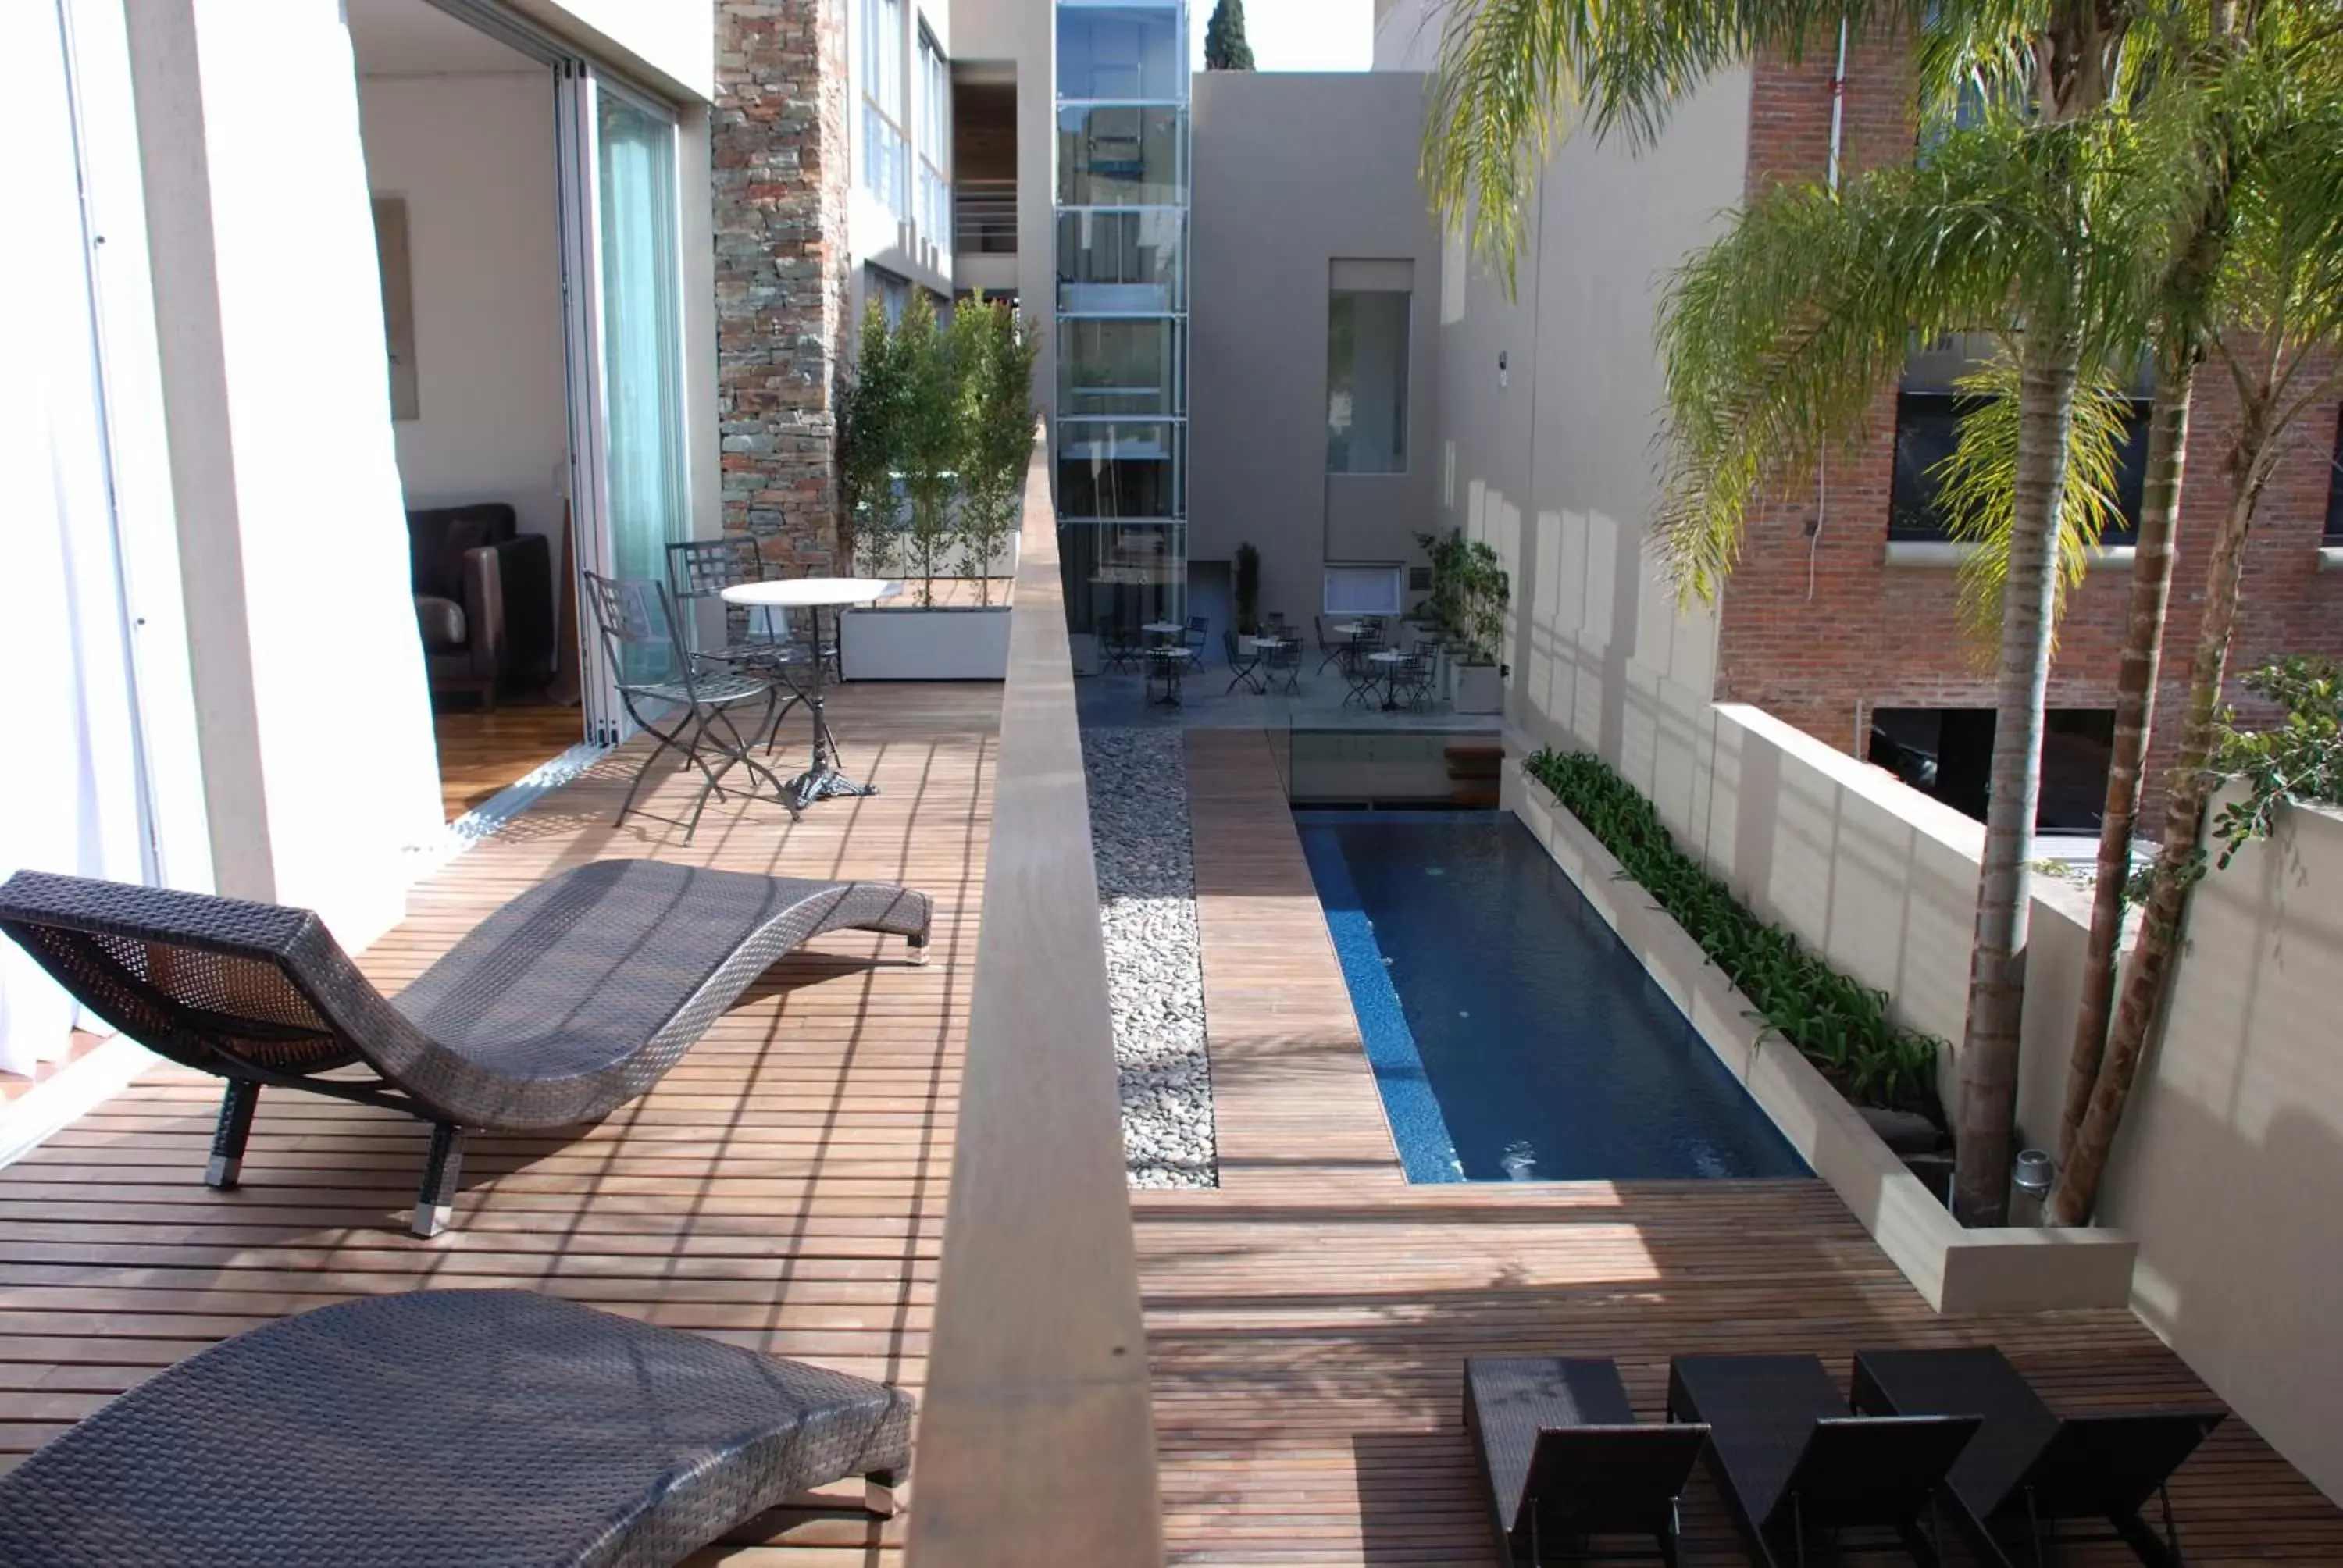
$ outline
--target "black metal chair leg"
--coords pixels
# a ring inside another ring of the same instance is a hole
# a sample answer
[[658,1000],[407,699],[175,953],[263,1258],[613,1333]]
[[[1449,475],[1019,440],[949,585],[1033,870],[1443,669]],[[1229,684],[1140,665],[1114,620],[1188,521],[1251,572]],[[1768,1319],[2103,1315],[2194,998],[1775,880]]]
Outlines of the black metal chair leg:
[[452,1217],[452,1210],[460,1173],[463,1131],[452,1123],[434,1122],[430,1145],[409,1230],[410,1234],[426,1240],[445,1232]]
[[2164,1535],[2159,1536],[2137,1513],[2110,1516],[2109,1522],[2116,1533],[2148,1568],[2180,1568],[2183,1561],[2169,1508],[2168,1494],[2164,1488],[2158,1488],[2163,1499]]
[[239,1185],[241,1164],[261,1086],[256,1082],[232,1079],[227,1081],[216,1129],[205,1183],[215,1190],[232,1191]]

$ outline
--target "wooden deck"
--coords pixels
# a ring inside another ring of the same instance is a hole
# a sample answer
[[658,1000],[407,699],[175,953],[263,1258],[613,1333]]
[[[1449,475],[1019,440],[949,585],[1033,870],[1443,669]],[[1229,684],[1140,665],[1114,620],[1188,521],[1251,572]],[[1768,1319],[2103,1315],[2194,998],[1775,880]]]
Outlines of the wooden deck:
[[[833,711],[850,767],[885,793],[817,806],[794,828],[777,807],[713,808],[694,847],[659,823],[608,824],[631,755],[607,761],[419,888],[408,920],[361,960],[386,990],[400,985],[498,902],[560,868],[604,855],[646,854],[747,869],[907,880],[939,900],[933,962],[908,967],[900,945],[840,933],[780,966],[645,1100],[576,1137],[482,1139],[469,1155],[457,1231],[427,1244],[401,1232],[424,1140],[397,1117],[294,1094],[265,1096],[240,1192],[214,1195],[199,1184],[216,1091],[210,1080],[158,1070],[0,1176],[0,1466],[160,1366],[268,1318],[350,1295],[439,1285],[517,1284],[920,1388],[989,830],[998,687],[847,688]],[[1215,1565],[1483,1563],[1494,1560],[1458,1412],[1461,1360],[1474,1352],[1615,1354],[1643,1413],[1655,1415],[1668,1354],[1700,1350],[1815,1350],[1842,1375],[1856,1345],[1996,1342],[2061,1404],[2202,1397],[2187,1372],[2126,1313],[1937,1321],[1818,1181],[1414,1188],[1399,1181],[1339,972],[1261,739],[1200,732],[1190,738],[1205,973],[1227,1185],[1134,1200],[1170,1539],[1175,1561]],[[2182,1473],[2174,1496],[2192,1563],[2343,1562],[2343,1517],[2235,1421]],[[810,1504],[776,1514],[699,1562],[807,1568],[892,1563],[901,1527]],[[1694,1497],[1695,1563],[1741,1563],[1704,1480]],[[1034,1519],[1031,1563],[1056,1565],[1048,1518]],[[2095,1548],[2063,1563],[2129,1563]]]
[[[1617,1357],[1640,1416],[1659,1417],[1671,1353],[1814,1352],[1844,1381],[1853,1351],[1870,1346],[1998,1343],[2058,1407],[2206,1400],[2203,1386],[2131,1315],[2118,1311],[1954,1321],[1936,1317],[1820,1181],[1412,1187],[1400,1183],[1342,980],[1265,743],[1258,734],[1191,732],[1189,758],[1206,1002],[1223,1168],[1221,1191],[1134,1195],[1172,1557],[1193,1564],[1487,1564],[1496,1560],[1460,1410],[1462,1361],[1472,1354],[1577,1354]],[[2172,1496],[2190,1563],[2343,1562],[2343,1515],[2234,1417],[2181,1472]],[[1690,1498],[1690,1563],[1745,1562],[1704,1475]],[[2134,1564],[2126,1547],[2066,1548],[2059,1564]]]

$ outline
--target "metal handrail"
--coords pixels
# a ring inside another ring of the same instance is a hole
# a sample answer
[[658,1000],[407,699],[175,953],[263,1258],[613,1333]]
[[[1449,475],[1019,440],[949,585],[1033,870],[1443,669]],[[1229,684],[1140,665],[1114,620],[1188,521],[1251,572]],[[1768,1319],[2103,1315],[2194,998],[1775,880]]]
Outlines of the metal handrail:
[[927,1385],[919,1428],[908,1556],[912,1568],[1023,1568],[1042,1561],[1105,1568],[1160,1568],[1163,1549],[1151,1404],[1089,817],[1044,439],[1030,461],[994,782],[994,811]]
[[963,179],[953,186],[953,223],[955,252],[966,254],[1015,254],[1019,246],[1017,181]]

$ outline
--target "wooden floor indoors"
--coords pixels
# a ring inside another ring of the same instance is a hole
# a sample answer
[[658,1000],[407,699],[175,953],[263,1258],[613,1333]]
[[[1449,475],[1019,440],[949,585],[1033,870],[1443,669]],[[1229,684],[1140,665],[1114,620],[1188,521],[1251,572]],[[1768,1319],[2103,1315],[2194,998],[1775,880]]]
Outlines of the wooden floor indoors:
[[[609,824],[633,752],[605,760],[419,887],[407,921],[361,958],[375,980],[395,990],[498,902],[555,870],[599,856],[644,854],[745,869],[905,880],[939,900],[933,961],[910,967],[900,945],[844,932],[781,964],[646,1099],[577,1135],[482,1140],[470,1155],[455,1231],[427,1244],[400,1231],[423,1150],[419,1128],[380,1112],[287,1093],[264,1095],[241,1191],[215,1195],[199,1182],[217,1091],[200,1076],[158,1070],[0,1174],[0,1468],[162,1365],[272,1317],[353,1295],[438,1285],[518,1284],[918,1388],[922,1384],[988,836],[999,687],[849,687],[832,709],[849,766],[884,793],[815,806],[796,827],[773,805],[712,806],[695,846],[659,821]],[[1195,734],[1192,813],[1226,1187],[1135,1199],[1169,1534],[1176,1562],[1221,1564],[1488,1564],[1494,1555],[1458,1412],[1461,1360],[1473,1352],[1618,1355],[1642,1414],[1654,1416],[1667,1355],[1690,1350],[1815,1350],[1841,1374],[1856,1345],[1996,1342],[2065,1405],[2202,1396],[2195,1380],[2127,1313],[1937,1321],[1818,1181],[1413,1188],[1399,1181],[1325,930],[1260,737]],[[2343,1517],[2234,1420],[2185,1470],[2174,1491],[2191,1563],[2343,1562]],[[818,1568],[891,1563],[903,1526],[812,1504],[776,1514],[696,1563]],[[1694,1497],[1694,1563],[1738,1563],[1705,1482]],[[1048,1518],[1037,1517],[1030,1562],[1056,1568]],[[689,792],[671,780],[651,805],[673,816]],[[2076,1552],[2075,1565],[2129,1561]]]
[[452,822],[584,739],[584,719],[579,707],[507,701],[492,710],[483,710],[459,696],[434,714],[445,817]]

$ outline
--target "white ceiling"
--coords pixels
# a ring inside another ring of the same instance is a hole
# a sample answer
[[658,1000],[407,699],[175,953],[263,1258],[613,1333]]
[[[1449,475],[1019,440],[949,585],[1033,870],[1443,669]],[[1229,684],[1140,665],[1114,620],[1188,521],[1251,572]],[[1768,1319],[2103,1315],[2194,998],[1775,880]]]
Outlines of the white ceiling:
[[458,20],[423,0],[344,0],[357,74],[362,76],[433,75],[472,75],[547,70],[545,66]]

